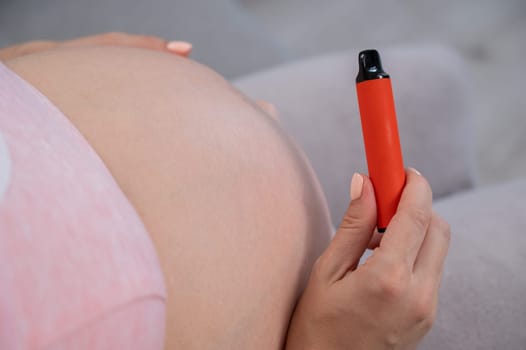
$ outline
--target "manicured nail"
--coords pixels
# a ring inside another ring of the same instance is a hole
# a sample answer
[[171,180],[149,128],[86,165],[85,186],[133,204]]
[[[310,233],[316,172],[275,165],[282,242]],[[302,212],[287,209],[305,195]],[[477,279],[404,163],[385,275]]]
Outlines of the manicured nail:
[[408,168],[408,169],[413,172],[420,176],[422,176],[420,172],[417,170],[411,167]]
[[166,48],[170,51],[172,51],[178,53],[186,53],[192,50],[193,45],[191,43],[183,41],[171,41],[166,44]]
[[358,173],[354,173],[351,182],[350,193],[351,201],[354,200],[358,199],[361,197],[362,193],[364,180],[362,175]]

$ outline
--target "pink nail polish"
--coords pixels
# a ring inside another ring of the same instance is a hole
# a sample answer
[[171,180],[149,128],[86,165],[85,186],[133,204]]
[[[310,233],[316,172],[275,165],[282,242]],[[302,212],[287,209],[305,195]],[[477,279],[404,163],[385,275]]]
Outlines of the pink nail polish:
[[193,46],[192,44],[184,41],[171,41],[166,44],[166,48],[170,51],[176,52],[179,53],[179,52],[184,53],[191,51]]
[[351,200],[355,200],[360,198],[362,194],[364,180],[362,175],[358,173],[354,173],[351,182],[350,194]]

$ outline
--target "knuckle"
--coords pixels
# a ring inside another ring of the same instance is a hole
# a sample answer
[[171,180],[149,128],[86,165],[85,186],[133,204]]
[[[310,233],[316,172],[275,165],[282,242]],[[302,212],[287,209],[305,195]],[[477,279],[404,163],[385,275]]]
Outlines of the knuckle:
[[435,322],[435,317],[434,315],[428,318],[423,321],[422,322],[422,328],[423,328],[425,332],[427,332],[431,330]]
[[422,231],[426,230],[429,224],[431,217],[430,213],[425,209],[417,206],[412,206],[408,208],[408,214],[410,222],[418,229]]
[[382,297],[393,299],[397,299],[405,295],[407,289],[409,278],[409,272],[407,268],[401,265],[393,267],[389,270],[383,272],[377,279],[376,288],[376,292]]
[[353,209],[351,203],[351,206],[347,211],[343,218],[341,223],[340,226],[341,229],[350,230],[360,229],[363,225],[364,217],[359,211]]
[[436,317],[436,309],[435,304],[431,296],[422,296],[415,298],[411,311],[411,316],[415,322],[427,331],[432,328],[434,322]]

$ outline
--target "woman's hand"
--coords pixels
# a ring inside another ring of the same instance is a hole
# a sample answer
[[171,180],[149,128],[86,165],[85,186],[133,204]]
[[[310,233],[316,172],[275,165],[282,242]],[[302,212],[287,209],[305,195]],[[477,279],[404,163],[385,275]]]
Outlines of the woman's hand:
[[[135,35],[118,32],[111,32],[97,35],[83,37],[65,41],[32,41],[0,49],[0,62],[10,60],[22,56],[62,47],[109,46],[117,46],[132,47],[160,51],[170,52],[179,56],[188,57],[191,53],[193,47],[190,43],[183,41],[167,41],[158,37],[142,35]],[[274,119],[279,119],[275,106],[263,100],[255,100],[255,106]]]
[[5,61],[26,55],[61,47],[102,46],[100,45],[133,47],[153,50],[170,52],[181,56],[188,57],[192,49],[192,44],[182,41],[169,41],[153,36],[135,35],[117,32],[98,34],[98,35],[83,37],[66,41],[33,41],[5,48],[0,50],[0,61]]
[[353,178],[351,189],[352,200],[341,225],[328,248],[316,261],[308,285],[295,310],[289,330],[286,349],[314,350],[355,349],[373,350],[386,349],[414,349],[431,327],[435,316],[442,270],[450,239],[450,229],[448,224],[432,211],[432,192],[426,180],[414,170],[408,170],[407,180],[396,215],[392,219],[378,246],[364,264],[357,267],[360,258],[371,241],[376,221],[376,208],[373,186],[368,177],[356,174]]

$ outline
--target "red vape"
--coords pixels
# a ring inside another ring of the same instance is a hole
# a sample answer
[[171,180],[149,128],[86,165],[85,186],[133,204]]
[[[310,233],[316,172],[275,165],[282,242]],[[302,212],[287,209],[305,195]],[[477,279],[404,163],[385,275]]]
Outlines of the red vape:
[[395,214],[405,182],[405,173],[397,124],[395,108],[390,77],[382,68],[380,56],[376,50],[366,50],[359,53],[359,71],[356,81],[356,86],[369,175],[374,186],[377,206],[377,228],[379,232],[384,232],[391,219]]

